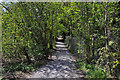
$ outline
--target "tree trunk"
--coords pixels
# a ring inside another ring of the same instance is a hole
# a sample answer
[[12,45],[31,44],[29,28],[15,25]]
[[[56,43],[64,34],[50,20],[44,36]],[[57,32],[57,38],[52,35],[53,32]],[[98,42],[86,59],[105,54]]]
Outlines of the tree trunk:
[[92,36],[92,57],[94,60],[94,36]]
[[[108,37],[107,34],[107,8],[108,2],[106,2],[105,11],[105,37],[107,38]],[[108,46],[108,39],[106,39],[106,44],[105,45],[107,46],[105,46],[107,50]]]
[[50,34],[50,48],[53,49],[52,42],[53,44],[52,38],[53,40],[53,15],[54,13],[52,11],[52,23],[51,21],[52,25],[52,26]]
[[25,47],[23,48],[24,54],[26,57],[29,64],[31,61],[29,56],[28,55],[26,48]]

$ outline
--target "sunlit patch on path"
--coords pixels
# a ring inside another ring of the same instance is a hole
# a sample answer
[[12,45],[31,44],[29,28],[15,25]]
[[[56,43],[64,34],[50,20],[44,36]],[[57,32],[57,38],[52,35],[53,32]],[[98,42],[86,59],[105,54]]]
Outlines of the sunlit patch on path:
[[77,74],[79,71],[78,72],[75,66],[75,61],[70,53],[66,47],[63,42],[56,42],[56,46],[57,48],[56,52],[52,57],[53,61],[51,61],[46,65],[39,68],[30,76],[27,77],[30,78],[79,78],[85,76],[81,74]]

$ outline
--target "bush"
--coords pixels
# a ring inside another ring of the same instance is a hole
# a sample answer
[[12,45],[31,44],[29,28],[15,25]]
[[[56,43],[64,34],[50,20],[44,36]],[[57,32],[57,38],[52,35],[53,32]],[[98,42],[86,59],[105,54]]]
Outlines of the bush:
[[90,78],[106,78],[106,75],[104,71],[100,68],[97,69],[95,68],[91,69],[90,68],[88,72],[87,73],[87,77]]
[[95,66],[97,65],[89,64],[88,64],[82,61],[77,61],[76,65],[77,65],[78,70],[85,70],[86,72],[87,79],[88,78],[106,78],[106,73],[101,69],[103,68],[97,67]]

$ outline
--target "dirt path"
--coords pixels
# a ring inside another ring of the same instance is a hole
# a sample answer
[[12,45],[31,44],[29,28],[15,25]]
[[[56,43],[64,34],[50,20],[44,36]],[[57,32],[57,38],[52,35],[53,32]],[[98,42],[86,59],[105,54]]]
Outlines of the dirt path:
[[60,42],[56,42],[56,46],[57,48],[56,52],[52,57],[53,61],[51,61],[46,65],[39,68],[30,76],[27,77],[30,78],[79,78],[84,77],[84,73],[83,75],[82,72],[78,71],[77,70],[75,66],[75,61],[70,53],[64,44],[65,43]]

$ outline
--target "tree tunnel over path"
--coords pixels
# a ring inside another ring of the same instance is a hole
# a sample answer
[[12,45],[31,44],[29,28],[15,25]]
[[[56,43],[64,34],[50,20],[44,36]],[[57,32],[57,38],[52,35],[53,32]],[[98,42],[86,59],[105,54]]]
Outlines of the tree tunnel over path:
[[[112,78],[119,77],[120,71],[120,15],[120,2],[85,2],[87,3],[79,2],[21,2],[17,3],[9,2],[8,3],[2,2],[0,5],[2,8],[1,12],[2,16],[2,30],[0,27],[0,40],[0,50],[2,53],[2,57],[0,57],[4,70],[0,70],[3,74],[12,73],[19,71],[24,72],[30,72],[36,70],[36,67],[44,65],[52,54],[53,60],[42,68],[42,67],[38,69],[40,74],[46,74],[43,76],[38,75],[40,77],[46,77],[47,75],[50,77],[71,77],[69,78],[81,76],[76,73],[77,70],[73,70],[74,64],[78,65],[77,69],[81,70],[86,69],[88,77],[93,78],[98,78],[102,77],[103,78],[108,77]],[[74,63],[74,60],[71,54],[77,56],[78,63]],[[59,41],[57,38],[64,38]],[[32,76],[36,76],[35,72]],[[50,53],[55,52],[55,55]],[[52,71],[55,71],[54,75]],[[45,71],[43,70],[45,66]],[[63,69],[67,69],[67,71]],[[53,76],[50,75],[53,74]]]

